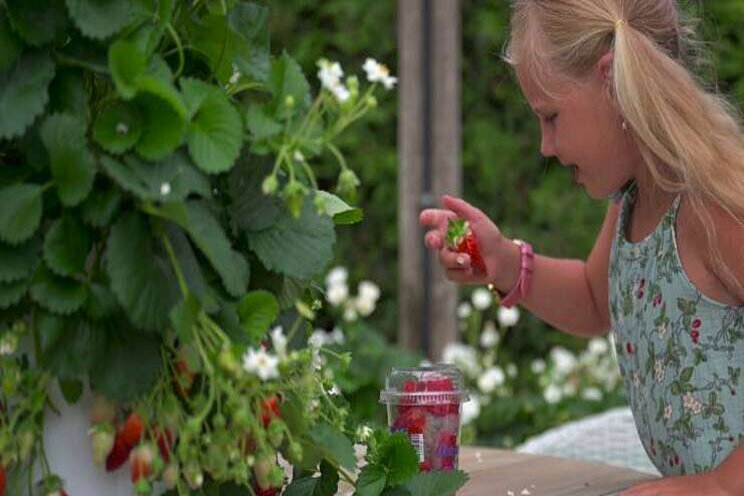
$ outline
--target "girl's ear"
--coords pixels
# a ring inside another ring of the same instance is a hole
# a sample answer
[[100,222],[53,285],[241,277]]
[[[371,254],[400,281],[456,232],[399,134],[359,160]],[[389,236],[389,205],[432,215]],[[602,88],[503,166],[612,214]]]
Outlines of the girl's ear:
[[613,88],[614,84],[613,79],[613,64],[614,56],[612,52],[606,52],[598,61],[595,68],[595,76],[608,93],[611,100],[613,96]]

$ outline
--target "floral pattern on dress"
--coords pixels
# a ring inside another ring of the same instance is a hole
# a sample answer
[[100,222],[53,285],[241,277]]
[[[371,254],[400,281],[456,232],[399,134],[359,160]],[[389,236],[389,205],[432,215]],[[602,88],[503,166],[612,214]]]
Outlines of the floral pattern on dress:
[[679,196],[652,233],[637,243],[626,241],[625,220],[635,199],[636,188],[632,187],[624,194],[611,254],[609,269],[611,331],[628,398],[643,445],[652,461],[663,475],[680,475],[705,471],[717,466],[744,441],[744,401],[739,393],[741,370],[744,359],[744,307],[728,306],[707,298],[691,283],[684,271],[676,248],[675,223],[680,200]]

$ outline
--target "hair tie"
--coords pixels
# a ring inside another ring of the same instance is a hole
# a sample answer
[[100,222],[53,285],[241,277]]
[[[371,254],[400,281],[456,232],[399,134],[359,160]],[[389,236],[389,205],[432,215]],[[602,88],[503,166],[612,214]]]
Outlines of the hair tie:
[[616,30],[620,28],[621,26],[626,25],[626,21],[623,19],[619,19],[615,21],[614,26]]

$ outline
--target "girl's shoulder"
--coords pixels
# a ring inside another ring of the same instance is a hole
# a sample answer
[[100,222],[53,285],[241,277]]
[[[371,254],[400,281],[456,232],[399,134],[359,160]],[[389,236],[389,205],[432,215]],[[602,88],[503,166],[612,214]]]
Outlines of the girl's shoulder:
[[[687,248],[699,254],[704,262],[707,270],[718,278],[730,294],[740,302],[744,302],[744,257],[742,253],[744,246],[744,219],[738,219],[730,212],[721,206],[710,202],[703,202],[701,206],[696,208],[687,196],[683,196],[677,220],[678,235],[684,234],[684,240]],[[721,276],[720,264],[717,257],[721,259],[739,283],[726,282],[725,277]],[[709,242],[709,231],[713,236],[715,250],[711,249]]]

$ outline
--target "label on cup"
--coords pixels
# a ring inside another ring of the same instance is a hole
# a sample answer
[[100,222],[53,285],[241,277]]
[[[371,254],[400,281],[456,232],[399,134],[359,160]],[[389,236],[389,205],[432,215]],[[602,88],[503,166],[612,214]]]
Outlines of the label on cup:
[[415,450],[417,454],[419,459],[419,464],[425,460],[424,445],[424,435],[421,433],[418,434],[410,434],[410,439],[411,443]]

